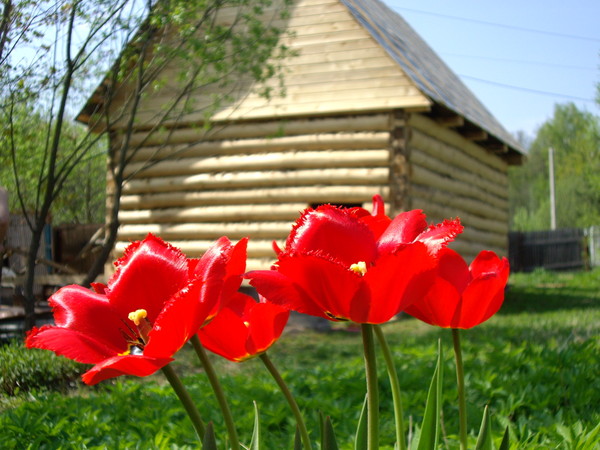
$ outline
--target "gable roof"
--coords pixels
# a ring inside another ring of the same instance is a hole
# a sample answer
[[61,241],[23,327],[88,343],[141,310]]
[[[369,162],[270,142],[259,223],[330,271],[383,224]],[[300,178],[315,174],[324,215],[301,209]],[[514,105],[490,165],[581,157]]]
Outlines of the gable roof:
[[520,153],[524,153],[522,147],[516,140],[495,118],[458,77],[402,17],[378,0],[341,0],[355,17],[374,38],[402,68],[423,93],[436,103],[462,116]]
[[[300,114],[325,114],[334,112],[403,107],[427,109],[427,114],[440,122],[451,120],[459,133],[479,135],[479,143],[492,151],[496,150],[509,160],[519,161],[524,151],[514,137],[503,127],[454,73],[403,19],[379,0],[327,0],[322,2],[302,0],[296,3],[302,6],[302,12],[295,10],[291,15],[296,18],[292,30],[299,36],[301,49],[307,51],[289,61],[292,74],[286,75],[287,98],[271,99],[270,107],[259,106],[249,96],[233,107],[235,114],[226,113],[241,119],[248,111],[253,118],[264,118],[271,114],[279,115]],[[78,117],[81,122],[89,122],[90,116],[103,105],[102,84],[90,98]],[[322,85],[316,90],[305,92],[307,80],[318,80]],[[323,33],[325,22],[334,25],[332,33]],[[355,47],[361,35],[363,43],[372,42],[359,50]],[[340,47],[340,39],[346,39],[351,32],[353,40]],[[319,73],[314,73],[315,61],[320,64]],[[379,85],[375,90],[369,89],[369,85]],[[358,89],[356,79],[362,80]],[[161,97],[159,92],[153,95]]]

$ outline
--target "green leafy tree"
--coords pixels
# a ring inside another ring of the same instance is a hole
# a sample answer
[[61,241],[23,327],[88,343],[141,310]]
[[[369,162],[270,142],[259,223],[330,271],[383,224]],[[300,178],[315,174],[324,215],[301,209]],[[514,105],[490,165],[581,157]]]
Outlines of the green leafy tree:
[[[28,215],[35,211],[38,192],[38,183],[31,182],[39,177],[39,168],[44,166],[45,146],[45,130],[37,125],[47,123],[46,119],[30,105],[18,105],[6,118],[6,127],[0,137],[0,148],[7,151],[0,152],[0,184],[9,191],[10,211],[19,211]],[[102,223],[105,217],[106,165],[106,144],[102,141],[94,148],[90,148],[86,156],[73,169],[52,205],[50,222],[54,225],[80,223]],[[88,132],[81,125],[69,122],[65,124],[64,141],[75,143]],[[19,151],[12,151],[13,147]]]
[[600,118],[588,112],[580,110],[573,103],[562,105],[556,105],[553,117],[541,126],[535,139],[530,146],[528,159],[524,166],[511,169],[510,179],[511,229],[529,231],[550,228],[549,148],[554,149],[554,161],[556,214],[557,228],[584,227],[600,224]]

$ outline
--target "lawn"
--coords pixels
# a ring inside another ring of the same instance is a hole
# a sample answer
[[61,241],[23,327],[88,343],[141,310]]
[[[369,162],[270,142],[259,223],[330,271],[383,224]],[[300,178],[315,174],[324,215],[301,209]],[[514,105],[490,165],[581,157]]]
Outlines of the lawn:
[[[577,442],[600,422],[600,267],[590,272],[512,274],[503,308],[493,319],[462,334],[471,445],[474,444],[484,406],[489,405],[497,443],[508,425],[514,448],[587,448]],[[84,367],[44,351],[24,350],[19,343],[0,347],[0,428],[4,448],[195,448],[194,430],[161,373],[144,379],[122,378],[92,387],[83,386],[76,380]],[[286,333],[269,353],[302,407],[313,439],[317,442],[319,411],[331,417],[341,448],[350,449],[365,391],[361,335],[341,325],[331,332],[297,331]],[[403,317],[383,327],[392,348],[401,384],[406,423],[413,429],[421,420],[427,390],[434,367],[438,338],[445,350],[442,448],[457,449],[458,420],[451,332],[431,327],[411,318]],[[253,401],[257,402],[265,445],[270,449],[291,448],[294,426],[293,417],[259,358],[237,365],[215,357],[214,361],[228,397],[242,440],[249,443],[252,431]],[[225,435],[209,385],[191,350],[184,347],[173,366],[181,374],[206,421],[214,420],[218,435]],[[381,418],[382,448],[393,448],[393,415],[387,375],[380,360]],[[600,435],[595,446],[600,449]]]

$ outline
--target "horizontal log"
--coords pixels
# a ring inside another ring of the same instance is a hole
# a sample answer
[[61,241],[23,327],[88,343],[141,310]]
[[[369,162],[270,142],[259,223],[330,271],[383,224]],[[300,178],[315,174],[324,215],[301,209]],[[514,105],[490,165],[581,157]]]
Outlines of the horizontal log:
[[[508,184],[507,170],[500,171],[487,163],[487,157],[480,159],[465,152],[463,148],[455,147],[417,130],[412,131],[410,143],[411,147],[422,151],[436,160],[442,161],[450,165],[459,167],[479,175],[481,177],[487,179],[493,184],[499,187],[498,192],[506,188]],[[485,149],[479,149],[480,156],[486,156]]]
[[307,36],[335,30],[336,31],[346,31],[353,30],[364,33],[360,24],[355,21],[350,14],[345,14],[345,20],[341,20],[334,23],[326,22],[321,22],[313,23],[309,21],[305,24],[294,26],[291,31],[294,31],[294,36]]
[[358,149],[376,149],[387,148],[389,140],[389,134],[386,130],[382,132],[349,132],[310,134],[303,135],[265,138],[225,140],[220,141],[190,142],[185,144],[177,145],[171,145],[165,144],[153,147],[144,147],[130,151],[130,161],[135,162],[164,159],[168,157],[197,157],[217,155],[229,155],[300,150],[330,150],[343,149],[347,150]]
[[[200,256],[208,250],[215,242],[215,240],[171,240],[170,244],[178,248],[189,257],[196,257]],[[248,242],[248,258],[273,258],[273,262],[276,257],[273,247],[273,240],[261,240],[253,239]],[[130,241],[126,241],[118,240],[115,246],[115,250],[116,254],[121,255],[130,243]],[[277,241],[278,247],[283,248],[286,243],[283,241]]]
[[412,201],[412,207],[416,207],[421,208],[421,204],[425,205],[432,204],[442,205],[454,209],[454,215],[460,215],[466,212],[478,217],[506,223],[508,222],[508,210],[502,210],[497,208],[491,207],[480,201],[446,192],[442,190],[432,188],[431,187],[412,184],[410,193]]
[[483,162],[493,168],[503,173],[507,172],[507,166],[506,162],[496,155],[486,150],[477,144],[466,139],[455,131],[443,128],[439,126],[432,120],[420,114],[412,114],[410,120],[410,126],[439,140],[453,147],[461,149],[472,157]]
[[[235,93],[234,100],[210,117],[214,121],[238,121],[246,119],[267,120],[276,117],[283,119],[300,116],[319,115],[347,115],[362,114],[366,111],[377,111],[404,108],[428,108],[432,102],[415,87],[389,87],[374,91],[367,89],[344,90],[328,94],[320,92],[300,94],[293,97],[287,95],[283,97],[275,95],[267,99],[257,94],[239,91]],[[151,104],[139,109],[137,126],[147,128],[155,126],[160,122],[163,127],[181,126],[206,120],[206,112],[214,103],[207,100],[208,95],[195,102],[193,111],[183,110],[176,108],[164,120],[157,117],[157,108],[165,105]],[[350,64],[345,67],[331,64],[332,77],[340,70],[357,70]],[[124,118],[114,124],[113,128],[117,130],[126,128],[128,121]],[[223,102],[227,99],[226,93],[222,93]]]
[[[262,83],[259,87],[273,91],[271,98],[275,103],[285,102],[288,98],[300,103],[314,100],[314,95],[322,95],[324,100],[336,99],[336,95],[353,91],[371,92],[375,98],[387,95],[394,96],[421,96],[420,92],[411,80],[404,75],[397,66],[392,63],[383,52],[380,57],[363,60],[353,59],[355,51],[329,54],[308,55],[304,58],[296,58],[286,63],[285,88],[285,96],[279,96],[282,84],[279,78],[273,78]],[[175,86],[167,86],[162,90],[158,91],[143,103],[142,111],[150,111],[160,105],[172,105],[177,109],[180,102],[174,96],[178,91]],[[238,77],[236,84],[240,85],[246,81],[248,90],[243,92],[249,96],[242,101],[245,106],[253,106],[265,99],[251,91],[253,81],[248,75],[247,80]],[[228,92],[225,88],[220,91],[213,91],[214,94],[223,95]],[[197,103],[193,106],[197,111],[207,103]],[[180,69],[170,74],[171,78],[176,78]],[[371,48],[362,52],[372,52]],[[335,77],[330,73],[335,71]],[[241,103],[241,97],[237,100]]]
[[419,187],[412,187],[413,202],[411,207],[421,209],[426,213],[429,221],[440,222],[445,219],[459,217],[462,224],[466,227],[473,227],[482,230],[504,235],[508,235],[508,220],[503,220],[486,218],[472,214],[463,210],[458,210],[454,207],[448,205],[444,201],[447,197],[440,198],[440,196],[432,195],[425,190]]
[[127,194],[134,193],[150,193],[227,188],[228,189],[254,187],[322,185],[351,184],[362,185],[379,185],[387,183],[388,177],[388,168],[372,168],[366,169],[354,168],[352,169],[331,169],[278,171],[239,172],[195,175],[133,180],[124,184],[123,192]]
[[165,160],[149,166],[144,162],[128,164],[125,169],[125,177],[136,173],[136,179],[149,177],[181,175],[220,172],[231,172],[269,170],[304,169],[317,168],[321,169],[330,168],[370,167],[387,166],[389,158],[389,150],[384,149],[380,150],[320,151],[278,152],[244,155],[173,159]]
[[[270,270],[276,260],[276,256],[274,252],[273,254],[267,257],[250,257],[246,259],[246,266],[245,271],[247,272],[257,270]],[[96,281],[99,282],[106,283],[108,279],[114,272],[114,267],[112,264],[105,267],[105,274],[98,277]],[[123,255],[123,250],[129,244],[126,242],[122,242],[114,251],[112,257],[115,260]],[[66,284],[80,284],[85,275],[81,275],[73,280],[76,282],[70,282]],[[202,253],[189,253],[185,255],[192,258],[201,257]],[[248,280],[244,280],[241,285],[249,286]]]
[[479,243],[483,245],[485,249],[496,248],[507,248],[508,244],[508,234],[499,234],[491,232],[483,231],[470,227],[466,227],[461,235],[461,238],[467,241],[472,242]]
[[483,191],[476,186],[470,185],[462,181],[439,175],[432,171],[415,164],[411,165],[412,170],[411,183],[426,186],[466,198],[483,202],[484,214],[494,217],[493,209],[508,210],[508,201]]
[[246,237],[257,239],[285,239],[291,231],[293,220],[284,222],[232,222],[210,223],[164,224],[148,224],[122,225],[119,229],[119,239],[135,240],[144,238],[147,234],[151,233],[167,240],[179,240],[192,239],[196,240],[211,239],[215,240],[224,235],[236,240]]
[[507,203],[507,191],[506,186],[501,186],[496,184],[484,177],[478,171],[471,171],[465,168],[451,164],[436,158],[420,150],[413,148],[410,154],[410,160],[412,164],[420,166],[433,172],[443,177],[449,178],[458,182],[462,182],[471,187],[475,196],[476,195],[482,200],[500,207],[506,207]]
[[466,262],[470,264],[475,257],[483,250],[489,250],[494,252],[500,256],[507,256],[507,249],[500,247],[488,247],[478,243],[469,242],[465,240],[460,240],[460,238],[452,242],[448,247],[456,251],[464,258]]
[[121,210],[118,217],[121,224],[148,223],[175,223],[198,222],[216,222],[269,221],[288,221],[295,220],[304,209],[308,207],[309,203],[286,203],[282,204],[252,204],[209,206],[198,207],[131,210]]
[[[251,138],[258,138],[326,133],[347,132],[389,131],[390,114],[361,115],[310,119],[251,121],[233,123],[229,122],[219,122],[213,123],[211,128],[205,129],[198,121],[195,126],[181,127],[174,129],[161,129],[137,132],[131,135],[129,147],[198,142],[213,140]],[[121,143],[118,132],[115,139],[117,145]]]
[[[396,87],[403,92],[415,92],[407,88],[414,86],[410,80],[400,73],[398,67],[393,66],[368,67],[364,66],[357,70],[340,72],[336,74],[336,78],[331,77],[331,73],[302,67],[297,70],[290,69],[286,74],[285,82],[286,94],[298,96],[304,93],[311,93],[324,92],[328,90],[335,92],[359,89],[369,89],[374,90],[385,87]],[[277,80],[271,79],[264,84],[275,92],[281,87]],[[287,90],[291,88],[291,94]]]
[[[294,41],[290,41],[290,47],[298,50],[302,56],[318,54],[326,54],[341,53],[356,50],[374,49],[381,48],[377,42],[371,39],[364,39],[356,35],[354,39],[341,40],[323,41],[319,44],[299,44]],[[309,16],[307,20],[313,20],[315,16]]]
[[184,192],[175,192],[139,195],[125,195],[121,197],[121,210],[129,210],[155,208],[165,208],[177,206],[239,205],[244,204],[266,204],[288,202],[322,203],[326,202],[339,203],[357,203],[370,202],[373,195],[380,194],[385,200],[389,200],[389,188],[386,183],[378,186],[352,185],[279,187],[251,189],[236,189],[216,191]]

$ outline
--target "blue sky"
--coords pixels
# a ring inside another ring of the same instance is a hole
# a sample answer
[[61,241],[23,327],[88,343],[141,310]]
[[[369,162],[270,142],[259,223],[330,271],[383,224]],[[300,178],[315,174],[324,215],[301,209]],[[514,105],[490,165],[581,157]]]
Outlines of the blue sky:
[[600,0],[506,0],[500,1],[478,0],[382,0],[391,8],[402,16],[465,83],[504,126],[510,132],[524,131],[532,136],[543,122],[552,117],[555,104],[573,102],[583,109],[600,116],[600,108],[593,102],[596,84],[600,82]]

